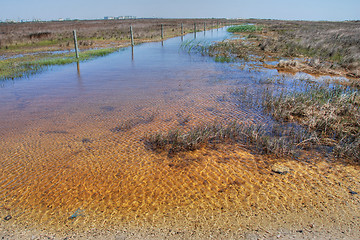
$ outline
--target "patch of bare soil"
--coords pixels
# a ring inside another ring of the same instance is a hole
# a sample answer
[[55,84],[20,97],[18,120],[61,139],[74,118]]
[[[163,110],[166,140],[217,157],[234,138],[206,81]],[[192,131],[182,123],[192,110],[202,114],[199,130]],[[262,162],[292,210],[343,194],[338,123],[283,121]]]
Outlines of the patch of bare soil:
[[307,73],[313,75],[324,75],[339,76],[343,76],[356,77],[357,75],[352,74],[344,70],[340,70],[340,69],[335,70],[332,68],[332,64],[329,62],[321,62],[317,59],[305,59],[301,60],[280,60],[278,64],[274,65],[264,64],[264,67],[268,68],[272,68],[276,69],[280,72],[290,72],[294,73],[301,72]]

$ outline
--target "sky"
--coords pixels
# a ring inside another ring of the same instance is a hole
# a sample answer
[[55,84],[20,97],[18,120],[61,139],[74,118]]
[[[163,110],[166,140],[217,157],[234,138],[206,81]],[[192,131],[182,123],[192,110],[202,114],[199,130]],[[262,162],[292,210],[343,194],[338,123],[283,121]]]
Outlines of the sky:
[[158,18],[250,18],[273,19],[298,20],[327,20],[332,21],[355,20],[360,20],[360,0],[252,0],[148,0],[39,0],[0,0],[0,20],[10,19],[15,20],[29,19],[54,20],[61,18],[80,19],[102,19],[106,16],[135,16],[139,18],[157,17]]

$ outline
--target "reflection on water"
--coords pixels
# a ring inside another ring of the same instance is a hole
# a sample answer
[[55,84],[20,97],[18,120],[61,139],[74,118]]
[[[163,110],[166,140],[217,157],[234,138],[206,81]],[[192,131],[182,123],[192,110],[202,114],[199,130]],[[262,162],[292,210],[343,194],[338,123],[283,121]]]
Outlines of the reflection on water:
[[[253,155],[236,145],[220,145],[216,147],[173,156],[148,150],[142,141],[146,133],[177,128],[187,129],[209,121],[268,121],[257,109],[239,107],[239,102],[228,100],[229,89],[243,87],[257,95],[259,90],[270,85],[264,79],[280,77],[276,71],[260,69],[240,63],[228,64],[216,63],[210,58],[198,55],[192,55],[178,49],[182,41],[196,37],[196,33],[161,42],[144,44],[91,61],[80,64],[66,66],[54,67],[51,71],[5,84],[0,90],[0,137],[0,182],[1,216],[11,215],[13,223],[26,226],[33,225],[43,228],[68,229],[89,228],[119,224],[137,226],[149,224],[160,226],[188,225],[194,227],[201,225],[206,229],[214,226],[238,228],[243,224],[251,224],[251,218],[262,212],[267,222],[282,221],[271,213],[283,213],[290,209],[299,212],[304,222],[318,215],[310,210],[310,218],[303,206],[313,207],[321,202],[326,202],[326,211],[335,216],[344,209],[337,205],[345,194],[339,185],[330,190],[328,186],[345,177],[357,178],[357,171],[351,168],[339,173],[329,162],[317,167],[298,162],[284,162],[293,172],[285,176],[274,176],[270,168],[274,160]],[[222,40],[228,36],[224,29],[197,35],[198,40]],[[278,85],[289,84],[292,78],[287,78]],[[334,194],[341,198],[331,198]]]
[[132,46],[131,49],[131,60],[134,61],[134,46]]

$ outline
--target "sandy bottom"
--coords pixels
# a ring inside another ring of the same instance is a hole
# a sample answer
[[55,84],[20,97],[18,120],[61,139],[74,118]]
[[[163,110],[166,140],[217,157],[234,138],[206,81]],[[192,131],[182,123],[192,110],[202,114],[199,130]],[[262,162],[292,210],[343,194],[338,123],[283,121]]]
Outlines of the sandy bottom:
[[[218,97],[226,90],[216,86],[205,91],[198,91],[192,88],[191,92],[180,90],[149,101],[110,101],[87,104],[82,102],[65,107],[58,103],[47,103],[48,109],[35,109],[29,106],[27,111],[11,110],[1,117],[3,139],[0,143],[0,236],[4,239],[200,239],[268,239],[315,238],[360,239],[360,200],[360,167],[333,162],[313,155],[309,158],[306,154],[300,160],[278,159],[254,154],[238,145],[219,144],[215,147],[169,156],[165,153],[156,153],[146,148],[142,140],[148,132],[178,128],[188,129],[205,121],[222,120],[235,116],[239,120],[247,119],[247,115],[236,109],[232,102],[218,101]],[[110,130],[127,121],[134,124],[127,130],[116,132]],[[275,163],[289,171],[281,175],[273,171]]]

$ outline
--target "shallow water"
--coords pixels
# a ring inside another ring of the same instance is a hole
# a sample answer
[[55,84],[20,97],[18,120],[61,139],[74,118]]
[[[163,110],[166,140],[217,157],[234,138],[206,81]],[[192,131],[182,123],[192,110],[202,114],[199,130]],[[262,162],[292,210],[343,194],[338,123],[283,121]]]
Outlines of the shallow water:
[[[142,141],[143,137],[149,132],[164,131],[175,128],[187,129],[205,122],[234,120],[245,121],[272,121],[269,117],[262,114],[260,110],[231,99],[228,91],[239,87],[260,96],[262,88],[276,86],[284,87],[294,85],[292,80],[301,76],[280,75],[274,70],[261,69],[254,64],[237,63],[227,64],[214,62],[212,58],[179,50],[182,39],[179,37],[162,42],[148,43],[125,49],[105,57],[82,63],[56,67],[37,75],[26,78],[3,82],[0,91],[0,150],[0,195],[2,216],[11,215],[13,223],[26,226],[35,226],[47,229],[63,229],[72,230],[121,224],[136,226],[140,224],[166,224],[171,225],[185,223],[200,224],[202,216],[214,224],[236,226],[240,218],[261,210],[261,205],[267,206],[266,211],[275,211],[289,207],[297,209],[297,199],[306,202],[314,190],[307,186],[326,186],[330,180],[324,179],[320,182],[316,179],[323,174],[323,169],[311,171],[298,170],[296,174],[285,177],[284,181],[271,177],[270,165],[273,160],[255,156],[238,146],[220,146],[215,149],[204,149],[172,157],[147,150]],[[224,28],[197,34],[197,40],[218,41],[230,37]],[[127,121],[136,123],[127,130],[116,132],[110,130]],[[311,201],[321,201],[330,193],[325,190]],[[220,224],[213,218],[222,214],[224,218]],[[263,80],[279,78],[278,84]],[[193,34],[188,34],[183,40],[195,38]],[[293,168],[302,168],[302,164],[295,162]],[[287,194],[289,186],[294,189]]]

